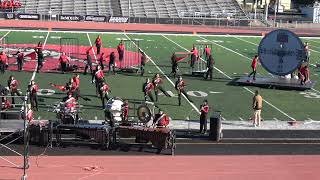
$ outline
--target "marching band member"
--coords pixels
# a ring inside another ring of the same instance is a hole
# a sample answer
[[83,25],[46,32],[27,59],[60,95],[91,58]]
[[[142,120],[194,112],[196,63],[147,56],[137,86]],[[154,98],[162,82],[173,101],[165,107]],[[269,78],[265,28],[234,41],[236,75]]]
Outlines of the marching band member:
[[146,54],[142,51],[140,51],[141,53],[141,58],[140,67],[141,73],[140,71],[141,76],[143,76],[145,71],[145,65],[147,62],[147,58]]
[[200,118],[200,135],[201,133],[205,134],[207,130],[207,121],[209,109],[208,101],[206,100],[205,99],[203,103],[200,107],[200,113],[201,111]]
[[2,101],[1,104],[1,110],[3,111],[11,109],[11,107],[12,107],[10,102],[6,97],[2,97],[1,100]]
[[100,86],[101,88],[103,81],[104,83],[104,73],[102,69],[101,70],[101,66],[97,66],[97,71],[95,73],[94,77],[95,79],[96,91],[97,95],[99,92]]
[[34,82],[36,81],[32,80],[30,86],[29,85],[30,98],[31,108],[36,111],[38,111],[38,102],[37,93],[39,89],[39,86]]
[[204,49],[203,55],[204,53],[206,57],[206,61],[208,61],[211,54],[211,47],[210,49],[208,45],[206,45],[206,47]]
[[75,108],[77,104],[77,100],[73,97],[71,93],[69,93],[67,98],[65,102],[65,106],[67,109],[68,110],[71,112],[74,112],[75,110]]
[[117,47],[118,54],[119,56],[120,65],[121,67],[121,63],[124,57],[125,48],[125,44],[124,46],[122,39]]
[[14,55],[17,55],[17,61],[18,71],[22,71],[23,69],[24,57],[24,53],[19,50],[18,50],[16,54]]
[[191,66],[192,70],[194,69],[194,65],[197,60],[199,59],[199,55],[198,51],[194,45],[193,48],[190,52],[191,56],[190,68]]
[[70,63],[70,59],[66,54],[65,52],[62,52],[61,57],[60,55],[59,61],[61,68],[62,73],[65,73],[67,70],[68,64]]
[[100,54],[100,50],[102,45],[102,40],[100,36],[100,35],[96,38],[95,43],[97,50],[97,54],[99,55]]
[[155,116],[153,122],[153,127],[161,128],[165,128],[169,125],[170,121],[170,119],[168,115],[164,113],[161,109],[159,109],[159,113],[155,114]]
[[76,75],[72,77],[71,89],[73,90],[73,95],[77,100],[80,96],[80,76],[81,75],[77,74]]
[[114,75],[115,73],[115,58],[116,60],[115,54],[116,53],[112,52],[111,53],[109,56],[109,72],[111,72],[112,71]]
[[36,48],[35,46],[35,51],[38,57],[38,61],[37,72],[38,74],[39,72],[42,68],[43,67],[44,55],[42,51],[43,49],[43,45],[41,41],[40,41],[37,46]]
[[6,54],[2,51],[1,50],[0,57],[0,70],[3,75],[5,72],[6,67],[8,64],[8,58]]
[[309,82],[310,72],[307,65],[303,66],[301,66],[299,70],[299,74],[298,75],[300,79],[300,83],[301,85],[305,85],[308,80]]
[[128,121],[129,109],[129,107],[128,100],[125,100],[123,105],[122,106],[122,121],[126,121],[124,122]]
[[142,91],[144,92],[144,97],[146,102],[147,101],[147,97],[148,95],[150,99],[153,103],[154,101],[154,99],[151,92],[152,90],[153,88],[154,90],[154,86],[152,82],[151,83],[149,78],[147,78],[145,84],[144,82]]
[[159,74],[155,74],[154,78],[153,78],[152,82],[154,86],[154,90],[156,99],[156,103],[158,100],[158,94],[159,90],[168,97],[171,97],[165,90],[162,86],[161,84],[163,84],[163,81]]
[[106,61],[104,59],[104,54],[103,51],[98,59],[99,64],[101,67],[103,71],[104,69],[104,63],[102,62]]
[[105,98],[108,102],[109,98],[109,92],[111,92],[109,85],[107,83],[103,82],[101,88],[100,86],[99,92],[102,104],[102,109],[106,108],[105,107]]
[[[9,78],[8,82],[8,86],[10,90],[11,94],[11,96],[15,96],[15,95],[20,96],[21,96],[21,94],[18,90],[19,82],[14,78],[15,77],[11,75]],[[14,97],[12,97],[12,104],[15,104],[15,100]]]
[[172,64],[171,68],[172,66],[171,74],[170,72],[169,77],[172,73],[175,79],[176,77],[177,72],[178,70],[178,62],[183,60],[188,57],[189,54],[187,53],[182,57],[178,57],[177,58],[176,53],[173,53],[171,57],[171,66]]
[[251,64],[252,72],[247,76],[250,77],[253,75],[253,79],[255,82],[256,76],[256,72],[258,60],[259,60],[258,55],[256,55],[253,59]]
[[304,61],[308,63],[309,63],[310,59],[310,53],[311,55],[309,46],[308,42],[305,42],[304,47],[305,54],[306,56]]
[[179,77],[175,84],[175,87],[178,92],[178,96],[179,106],[181,106],[181,96],[183,93],[188,100],[188,102],[189,100],[192,104],[193,102],[189,97],[187,93],[186,93],[184,89],[186,85],[187,84],[183,81],[181,76],[179,76]]
[[82,74],[86,75],[87,73],[88,68],[89,68],[91,73],[93,73],[92,64],[92,59],[90,53],[90,51],[92,48],[93,47],[89,48],[86,52],[86,67],[85,65],[84,73]]
[[213,68],[215,67],[213,67],[215,63],[212,55],[209,55],[208,59],[207,60],[207,70],[205,79],[208,79],[210,75],[210,80],[212,80],[213,76]]
[[30,104],[28,104],[28,107],[27,110],[28,108],[27,113],[26,119],[29,123],[30,122],[34,120],[34,114]]

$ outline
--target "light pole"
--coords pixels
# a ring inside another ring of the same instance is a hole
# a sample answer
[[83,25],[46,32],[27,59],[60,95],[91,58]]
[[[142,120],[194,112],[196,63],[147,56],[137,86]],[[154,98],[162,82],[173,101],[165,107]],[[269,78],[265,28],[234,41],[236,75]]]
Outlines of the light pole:
[[128,0],[128,21],[130,24],[130,10],[131,12],[130,3],[131,3],[130,0]]
[[254,14],[254,18],[256,21],[257,13],[257,0],[255,0],[255,4],[254,9],[255,10]]

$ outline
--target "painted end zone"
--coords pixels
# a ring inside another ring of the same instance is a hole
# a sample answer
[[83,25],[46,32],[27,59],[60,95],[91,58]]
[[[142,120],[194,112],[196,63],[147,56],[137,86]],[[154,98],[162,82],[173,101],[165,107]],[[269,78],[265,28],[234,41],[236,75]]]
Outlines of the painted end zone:
[[[215,179],[224,180],[260,180],[309,179],[318,179],[318,175],[317,170],[320,164],[320,156],[266,156],[261,155],[257,156],[159,156],[67,156],[40,156],[37,161],[37,157],[31,157],[30,167],[27,171],[28,175],[28,179],[37,180],[57,180],[77,180],[81,179],[92,180],[108,179],[129,180],[163,180],[167,179],[182,180],[211,180]],[[20,169],[14,168],[0,160],[0,173],[2,179],[20,179],[23,171]],[[5,157],[17,162],[20,157]]]
[[[47,44],[45,50],[43,50],[44,56],[44,65],[41,71],[44,72],[57,72],[60,66],[59,61],[61,46],[57,45]],[[17,71],[17,62],[16,57],[11,56],[14,54],[20,49],[26,55],[34,52],[35,44],[10,44],[9,51],[11,55],[9,58],[9,66],[8,70]],[[80,54],[76,55],[72,55],[70,65],[78,65],[79,69],[83,69],[86,64],[86,56],[85,52],[91,47],[88,46],[79,46]],[[115,52],[116,58],[116,67],[120,69],[120,64],[118,54],[116,49],[110,48],[101,48],[101,52],[104,52],[106,57],[104,63],[106,67],[105,69],[108,70],[109,59],[108,57],[111,52]],[[131,65],[136,66],[140,65],[139,53],[137,52],[126,51],[126,56],[122,63],[125,63],[126,58],[130,59]],[[29,71],[33,72],[36,66],[37,60],[26,56],[23,68],[24,71]],[[94,56],[91,52],[92,60],[93,64],[95,61],[93,57]],[[98,54],[98,59],[100,56]]]

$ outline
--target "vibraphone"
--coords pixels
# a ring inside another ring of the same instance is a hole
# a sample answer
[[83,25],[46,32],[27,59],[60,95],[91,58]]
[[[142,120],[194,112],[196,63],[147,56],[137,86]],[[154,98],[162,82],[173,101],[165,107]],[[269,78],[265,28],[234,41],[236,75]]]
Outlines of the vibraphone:
[[120,137],[125,138],[134,137],[136,138],[136,142],[141,143],[146,143],[151,142],[154,147],[157,148],[159,153],[163,150],[165,149],[169,149],[171,150],[171,154],[174,155],[175,150],[176,146],[175,140],[176,138],[175,131],[167,128],[147,128],[140,126],[120,126],[118,130],[118,133]]
[[114,131],[113,128],[108,125],[94,124],[61,124],[56,127],[56,135],[57,143],[60,144],[62,143],[62,137],[61,139],[62,134],[66,133],[73,134],[76,136],[80,137],[82,139],[88,139],[100,144],[103,149],[108,149],[112,140],[113,135],[112,135]]

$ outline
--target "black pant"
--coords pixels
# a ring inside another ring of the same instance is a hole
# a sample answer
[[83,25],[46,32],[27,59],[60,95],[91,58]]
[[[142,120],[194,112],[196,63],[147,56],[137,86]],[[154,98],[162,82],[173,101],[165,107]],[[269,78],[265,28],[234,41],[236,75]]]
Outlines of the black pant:
[[18,71],[22,71],[23,65],[23,60],[17,60]]
[[105,108],[105,100],[109,101],[108,100],[110,99],[108,95],[108,93],[105,93],[101,91],[98,93],[100,94],[100,98],[102,103],[102,108]]
[[30,94],[30,98],[31,108],[36,110],[37,112],[38,110],[38,100],[36,92],[35,94]]
[[205,133],[207,130],[207,115],[205,114],[201,114],[200,117],[200,133],[203,133],[201,132]]
[[247,76],[250,77],[253,75],[253,80],[257,79],[256,78],[256,69],[252,67],[252,72]]
[[141,73],[140,73],[142,77],[144,75],[145,71],[144,67],[146,66],[142,65],[140,67]]
[[[21,96],[21,93],[17,90],[11,90],[11,96],[15,96],[15,95],[20,96]],[[12,97],[12,104],[15,104],[15,100],[14,97]],[[20,98],[23,100],[23,97]]]
[[95,78],[96,92],[98,94],[100,94],[100,88],[102,87],[104,80],[105,79],[97,79]]
[[97,44],[96,46],[97,50],[97,54],[100,54],[101,46],[102,45]]
[[1,60],[0,63],[0,70],[3,75],[5,72],[5,62],[4,64]]
[[178,67],[176,66],[172,66],[172,70],[169,76],[170,76],[172,73],[175,79],[176,77]]
[[61,69],[62,73],[63,73],[67,71],[67,63],[65,62],[61,62],[60,65],[61,65]]
[[152,102],[154,102],[154,99],[152,95],[151,91],[147,92],[144,92],[145,101],[147,101],[147,95],[149,97]]
[[190,66],[193,70],[194,66],[194,65],[197,59],[197,57],[195,55],[191,55],[191,59]]
[[99,63],[101,67],[102,70],[104,70],[104,66],[103,61],[99,61]]
[[92,64],[86,64],[84,71],[84,75],[88,74],[87,73],[88,67],[90,69],[90,73],[92,73]]
[[205,80],[206,79],[208,79],[210,75],[210,79],[211,81],[213,77],[213,68],[209,68],[206,74]]
[[42,69],[43,65],[43,61],[38,61],[37,72],[38,72]]
[[158,100],[158,94],[159,90],[165,95],[168,97],[172,97],[161,87],[163,86],[159,85],[156,87],[155,88],[154,92],[155,90],[156,103]]
[[182,94],[184,94],[188,100],[192,103],[193,103],[193,102],[188,95],[184,90],[183,88],[182,90],[178,90],[178,96],[179,106],[181,106],[181,98]]

